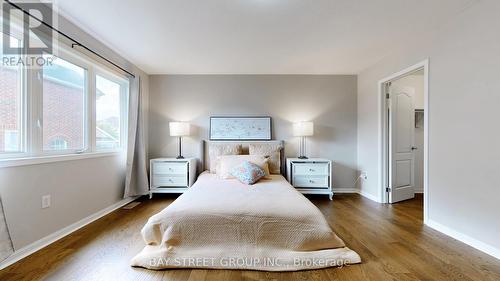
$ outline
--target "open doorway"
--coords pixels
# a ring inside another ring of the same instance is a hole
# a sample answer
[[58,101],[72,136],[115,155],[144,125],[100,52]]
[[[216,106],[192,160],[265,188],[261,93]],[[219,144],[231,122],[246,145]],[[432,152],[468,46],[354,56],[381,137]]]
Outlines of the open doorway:
[[424,223],[427,219],[427,197],[428,193],[427,178],[428,148],[428,82],[429,65],[428,61],[424,61],[379,81],[381,100],[380,106],[381,110],[381,145],[380,150],[382,162],[381,167],[381,201],[385,203],[395,203],[414,198],[416,194],[423,197],[424,209]]

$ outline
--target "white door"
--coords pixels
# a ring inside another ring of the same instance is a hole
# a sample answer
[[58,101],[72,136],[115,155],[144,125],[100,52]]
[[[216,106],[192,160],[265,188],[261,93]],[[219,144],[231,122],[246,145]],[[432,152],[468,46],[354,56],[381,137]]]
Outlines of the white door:
[[393,203],[409,199],[414,198],[415,168],[415,157],[414,150],[416,149],[414,143],[415,106],[414,102],[415,90],[409,87],[402,87],[392,84],[389,88],[389,193],[389,203]]

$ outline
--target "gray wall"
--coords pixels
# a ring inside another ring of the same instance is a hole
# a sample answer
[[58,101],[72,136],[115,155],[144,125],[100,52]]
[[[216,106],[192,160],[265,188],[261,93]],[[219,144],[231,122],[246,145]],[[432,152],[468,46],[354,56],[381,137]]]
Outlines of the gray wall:
[[359,169],[368,171],[369,179],[361,185],[362,192],[378,197],[378,104],[377,81],[425,59],[430,57],[429,138],[429,219],[453,230],[494,248],[500,253],[500,242],[498,238],[500,206],[498,202],[500,191],[497,176],[500,165],[500,137],[497,114],[500,103],[500,81],[499,77],[500,59],[500,37],[498,31],[500,27],[500,1],[484,0],[464,11],[453,20],[426,37],[417,38],[403,51],[392,55],[358,75],[358,161]]
[[[112,156],[71,161],[55,162],[55,163],[4,168],[0,168],[1,195],[5,213],[14,247],[17,250],[52,233],[84,218],[121,200],[123,195],[125,171],[124,157]],[[51,193],[51,208],[41,209],[41,196]]]
[[[123,155],[113,156],[18,167],[0,168],[0,194],[3,204],[7,222],[15,250],[19,249],[80,220],[98,211],[106,208],[122,200],[125,175],[125,160]],[[101,54],[123,66],[127,69],[140,75],[144,94],[143,111],[148,109],[148,77],[145,73],[64,18],[59,17],[59,28],[63,31]],[[41,209],[41,195],[52,194],[52,206],[47,209]],[[147,120],[145,124],[147,131]]]
[[308,156],[329,158],[335,161],[334,186],[338,188],[352,188],[356,175],[356,104],[357,82],[356,76],[348,75],[196,75],[152,75],[150,79],[150,118],[149,153],[151,157],[177,156],[177,139],[169,136],[168,122],[173,120],[178,121],[188,121],[195,125],[196,129],[195,135],[185,139],[184,156],[200,157],[200,140],[208,138],[209,117],[216,115],[268,115],[273,117],[274,138],[286,141],[286,155],[293,157],[297,156],[298,138],[292,137],[292,123],[298,121],[315,121],[315,135],[308,140]]

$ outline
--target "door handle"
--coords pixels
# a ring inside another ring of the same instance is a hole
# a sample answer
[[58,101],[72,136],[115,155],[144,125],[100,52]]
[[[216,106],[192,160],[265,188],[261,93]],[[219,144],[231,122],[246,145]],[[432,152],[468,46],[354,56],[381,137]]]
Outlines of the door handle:
[[412,145],[411,150],[417,150],[418,148],[414,146],[413,147]]

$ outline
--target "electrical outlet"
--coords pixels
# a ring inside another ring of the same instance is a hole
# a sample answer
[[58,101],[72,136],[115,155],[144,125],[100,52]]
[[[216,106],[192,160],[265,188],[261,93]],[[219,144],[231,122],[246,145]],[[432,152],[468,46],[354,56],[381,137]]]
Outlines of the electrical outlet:
[[51,205],[51,195],[46,195],[42,196],[42,209],[49,208]]

